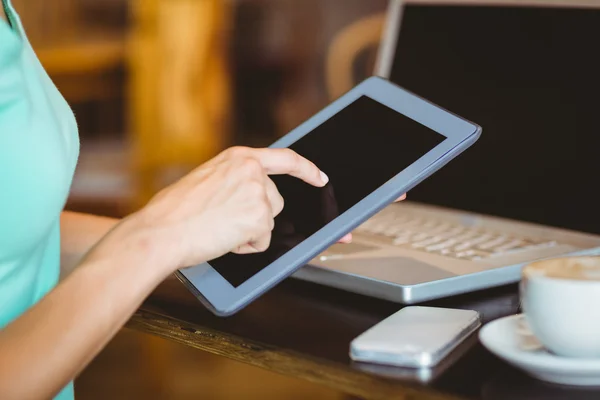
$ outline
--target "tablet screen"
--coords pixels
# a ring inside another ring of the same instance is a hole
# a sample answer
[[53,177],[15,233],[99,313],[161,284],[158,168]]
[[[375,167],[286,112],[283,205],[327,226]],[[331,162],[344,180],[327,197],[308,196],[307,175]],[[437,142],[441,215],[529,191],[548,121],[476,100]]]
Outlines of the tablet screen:
[[237,287],[323,227],[332,220],[356,204],[443,141],[445,137],[367,96],[362,96],[289,147],[314,163],[331,178],[324,188],[316,188],[298,179],[284,175],[271,177],[285,201],[284,209],[276,218],[270,246],[264,253],[241,255],[229,253],[208,263],[233,286]]

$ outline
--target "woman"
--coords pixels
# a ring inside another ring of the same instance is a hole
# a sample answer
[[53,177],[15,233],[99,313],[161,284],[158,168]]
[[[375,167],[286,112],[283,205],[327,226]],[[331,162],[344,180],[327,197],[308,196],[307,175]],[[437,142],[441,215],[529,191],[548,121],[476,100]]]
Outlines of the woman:
[[210,260],[228,252],[247,253],[264,251],[268,247],[275,216],[283,209],[283,200],[268,174],[289,174],[318,187],[325,185],[328,179],[315,165],[290,150],[234,148],[225,151],[154,197],[145,208],[120,221],[112,219],[63,211],[77,160],[79,143],[74,115],[44,71],[28,43],[20,21],[8,0],[1,0],[0,17],[0,399],[73,398],[72,380],[118,331],[150,292],[176,269]]

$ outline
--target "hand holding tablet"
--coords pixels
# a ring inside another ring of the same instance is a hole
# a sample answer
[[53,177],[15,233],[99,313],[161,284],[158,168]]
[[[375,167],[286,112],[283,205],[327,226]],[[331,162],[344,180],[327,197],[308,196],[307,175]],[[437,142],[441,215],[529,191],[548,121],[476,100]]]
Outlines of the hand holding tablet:
[[[221,176],[211,175],[208,179],[220,180],[225,186],[196,207],[212,207],[215,211],[204,216],[202,221],[195,221],[194,226],[210,226],[212,234],[205,243],[194,243],[195,251],[215,257],[206,262],[181,269],[175,275],[216,315],[229,315],[236,312],[299,268],[329,246],[342,238],[367,219],[398,198],[455,157],[476,141],[482,131],[478,126],[446,111],[382,79],[373,77],[360,84],[275,143],[271,147],[282,151],[235,149],[225,152],[184,179],[200,179],[219,166]],[[194,252],[182,265],[193,265]],[[319,168],[326,172],[329,179],[322,180]],[[252,199],[245,199],[242,193],[253,193]],[[239,223],[225,224],[233,218]]]
[[170,201],[161,204],[162,199],[168,199],[170,194],[178,196],[180,200],[176,213],[183,214],[188,212],[198,221],[188,220],[188,241],[195,237],[203,239],[196,244],[185,246],[194,250],[183,253],[185,258],[178,260],[178,264],[183,266],[192,265],[202,261],[220,256],[230,251],[239,254],[245,254],[265,251],[269,246],[274,217],[280,213],[284,206],[284,201],[273,182],[267,175],[287,174],[309,185],[321,187],[327,184],[328,177],[311,162],[288,149],[255,149],[240,147],[233,147],[223,152],[185,177],[176,185],[169,187],[152,201],[153,218],[160,218],[164,215],[172,214],[174,210]]

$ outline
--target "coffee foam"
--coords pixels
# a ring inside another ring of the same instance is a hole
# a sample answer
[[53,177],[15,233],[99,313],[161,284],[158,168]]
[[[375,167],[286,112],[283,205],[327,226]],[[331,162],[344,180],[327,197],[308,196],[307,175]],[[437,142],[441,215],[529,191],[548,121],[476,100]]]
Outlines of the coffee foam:
[[560,279],[590,281],[600,281],[600,257],[570,257],[539,261],[525,267],[523,271],[523,276],[527,278],[542,277]]

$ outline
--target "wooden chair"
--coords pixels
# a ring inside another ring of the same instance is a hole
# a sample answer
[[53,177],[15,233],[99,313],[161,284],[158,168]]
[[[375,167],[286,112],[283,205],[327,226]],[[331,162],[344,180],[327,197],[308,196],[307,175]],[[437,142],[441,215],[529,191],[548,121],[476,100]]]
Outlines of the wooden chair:
[[360,19],[341,30],[334,38],[329,47],[326,59],[325,72],[327,89],[329,98],[333,100],[352,88],[356,83],[354,77],[354,65],[357,57],[364,51],[379,44],[382,34],[385,18],[385,14],[377,14]]

